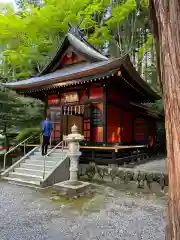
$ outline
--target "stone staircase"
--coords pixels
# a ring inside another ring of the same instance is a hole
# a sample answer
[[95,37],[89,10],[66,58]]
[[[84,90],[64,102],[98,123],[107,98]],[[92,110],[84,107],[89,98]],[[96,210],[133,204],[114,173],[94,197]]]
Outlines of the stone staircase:
[[45,157],[41,155],[40,148],[36,147],[9,168],[2,173],[1,176],[2,179],[7,180],[12,183],[37,187],[46,187],[51,185],[57,182],[67,180],[69,177],[69,159],[67,158],[67,154],[66,150],[56,149],[46,157],[45,166],[44,161]]

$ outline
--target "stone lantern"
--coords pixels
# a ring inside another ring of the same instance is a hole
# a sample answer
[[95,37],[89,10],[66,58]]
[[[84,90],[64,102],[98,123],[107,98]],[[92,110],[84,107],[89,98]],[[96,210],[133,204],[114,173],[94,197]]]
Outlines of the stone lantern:
[[70,170],[70,176],[69,180],[62,182],[61,182],[54,184],[54,188],[61,194],[62,190],[67,193],[68,196],[71,197],[78,196],[85,192],[86,190],[90,185],[90,183],[81,181],[78,181],[78,175],[79,159],[80,155],[81,155],[79,142],[83,140],[84,140],[84,136],[78,133],[78,129],[76,125],[74,124],[71,129],[71,134],[68,135],[63,137],[63,140],[67,142],[68,144],[68,150],[67,155],[69,156],[70,160],[70,167],[69,172]]
[[74,124],[71,129],[71,134],[64,136],[64,139],[62,139],[68,143],[68,155],[70,159],[70,177],[69,182],[77,182],[78,180],[78,173],[79,159],[80,155],[81,155],[79,142],[83,140],[84,140],[84,136],[78,133],[78,129],[76,125]]

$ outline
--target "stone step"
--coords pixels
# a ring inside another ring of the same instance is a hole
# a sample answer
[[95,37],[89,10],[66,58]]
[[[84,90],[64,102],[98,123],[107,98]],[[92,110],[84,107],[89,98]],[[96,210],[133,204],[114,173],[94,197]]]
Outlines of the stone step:
[[[52,155],[51,154],[57,155],[65,153],[63,152],[59,150],[60,151],[54,152],[54,151],[48,154]],[[35,152],[34,151],[34,155],[41,155],[42,157],[42,153],[39,151]],[[48,150],[48,152],[49,152],[49,151]]]
[[[43,170],[39,170],[24,168],[15,168],[15,173],[26,174],[32,175],[35,176],[43,177]],[[46,169],[45,173],[47,174],[48,172],[46,168],[45,171]]]
[[[51,154],[47,156],[47,158],[51,157],[56,158],[64,157],[66,154],[67,153],[51,153]],[[31,158],[42,159],[46,158],[44,157],[46,156],[43,156],[39,153],[38,155],[37,153],[33,155],[30,155]]]
[[[54,161],[58,161],[60,159],[64,158],[65,155],[61,155],[63,156],[60,155],[58,156],[48,156],[47,155],[46,160]],[[36,155],[33,155],[29,156],[29,159],[38,160],[44,161],[45,157],[44,156]]]
[[10,172],[9,175],[10,178],[14,178],[23,180],[25,181],[40,182],[43,178],[42,176],[38,176],[34,175],[26,174],[14,172]]
[[30,160],[33,161],[39,161],[44,163],[44,161],[47,162],[51,162],[55,163],[55,164],[64,159],[64,157],[60,157],[56,158],[52,157],[47,157],[45,160],[44,158],[42,159],[35,157],[30,157],[32,158],[28,158],[26,161]]
[[46,161],[53,161],[57,162],[64,159],[66,155],[61,155],[63,156],[56,157],[52,156],[48,156],[46,159]]
[[7,180],[8,182],[12,184],[16,184],[18,185],[31,187],[35,188],[39,188],[40,187],[40,183],[39,181],[35,182],[37,181],[27,181],[20,179],[9,177],[4,177],[3,180]]
[[[26,163],[22,163],[20,166],[21,168],[32,169],[43,171],[44,167],[43,165],[35,165]],[[48,168],[46,165],[46,170],[49,171],[52,169],[52,166],[48,166]]]
[[[62,152],[62,149],[60,148],[56,148],[58,149],[54,149],[53,152],[56,153]],[[38,149],[38,150],[34,152],[38,153],[36,152],[41,153],[41,149]],[[48,153],[50,150],[52,149],[48,149]],[[65,151],[67,150],[65,149],[64,149]]]
[[[25,163],[35,165],[39,165],[43,166],[44,165],[44,161],[40,160],[28,159],[25,161]],[[47,167],[54,167],[55,166],[57,162],[55,161],[46,161],[45,164]]]

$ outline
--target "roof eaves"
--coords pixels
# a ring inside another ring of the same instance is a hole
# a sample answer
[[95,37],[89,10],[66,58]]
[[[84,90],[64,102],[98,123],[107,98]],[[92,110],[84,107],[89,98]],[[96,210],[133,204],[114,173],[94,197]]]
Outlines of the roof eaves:
[[128,72],[133,80],[137,82],[147,93],[151,96],[152,100],[157,100],[161,99],[161,96],[154,91],[141,77],[140,75],[135,68],[132,63],[130,59],[129,55],[126,55],[124,59],[124,63],[123,65],[124,67]]
[[[48,90],[56,88],[65,87],[75,85],[86,84],[84,83],[95,82],[100,81],[102,79],[108,78],[107,79],[111,76],[113,71],[108,71],[110,72],[107,72],[103,74],[99,74],[95,76],[88,76],[84,78],[80,78],[75,80],[72,80],[64,82],[57,83],[48,85],[48,84],[44,86],[43,85],[43,90]],[[38,92],[42,90],[42,89],[39,89],[35,88],[33,89],[23,89],[23,92]]]
[[6,87],[14,89],[20,88],[31,87],[32,85],[37,86],[44,85],[48,83],[50,80],[51,84],[53,84],[57,82],[57,80],[61,79],[62,81],[66,81],[72,79],[77,79],[80,74],[83,78],[84,77],[88,74],[92,75],[92,72],[97,71],[97,74],[101,73],[103,70],[107,71],[107,69],[112,70],[113,68],[116,69],[119,67],[120,62],[120,59],[112,60],[98,62],[90,64],[90,66],[87,62],[85,65],[76,66],[69,68],[65,68],[61,70],[58,70],[52,73],[46,74],[39,77],[36,77],[25,80],[14,82],[6,83],[2,83],[3,86]]
[[131,106],[132,105],[139,108],[144,110],[148,112],[150,115],[157,116],[161,118],[165,117],[164,116],[158,109],[156,109],[149,107],[144,104],[142,104],[131,102]]

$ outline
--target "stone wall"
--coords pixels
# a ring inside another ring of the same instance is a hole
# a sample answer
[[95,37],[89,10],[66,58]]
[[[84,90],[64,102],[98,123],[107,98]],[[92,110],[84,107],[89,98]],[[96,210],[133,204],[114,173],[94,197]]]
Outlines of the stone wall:
[[47,179],[41,183],[41,187],[44,187],[51,186],[56,183],[61,182],[68,180],[69,180],[70,173],[69,172],[69,167],[70,163],[68,162],[70,162],[69,157],[66,157],[66,160],[65,158],[53,172],[49,175]]
[[79,178],[86,177],[90,180],[96,179],[100,179],[106,181],[110,181],[115,183],[121,181],[126,184],[130,182],[136,182],[137,184],[137,188],[144,188],[145,184],[146,183],[149,189],[151,189],[153,183],[158,183],[160,186],[162,191],[168,184],[168,178],[166,173],[152,171],[154,172],[142,171],[131,168],[115,167],[111,167],[95,165],[94,163],[89,163],[91,164],[80,164],[79,169]]

